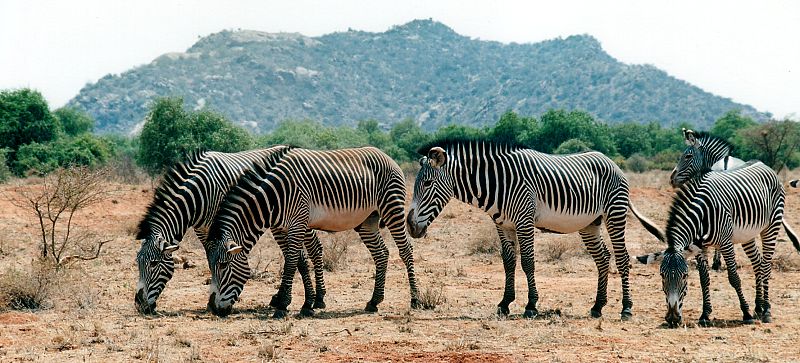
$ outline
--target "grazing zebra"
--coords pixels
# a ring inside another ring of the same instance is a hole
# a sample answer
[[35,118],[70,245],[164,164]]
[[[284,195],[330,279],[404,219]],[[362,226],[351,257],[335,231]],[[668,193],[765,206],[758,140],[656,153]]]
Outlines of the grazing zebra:
[[[745,162],[740,159],[730,156],[733,148],[731,144],[725,140],[703,132],[697,132],[684,128],[682,130],[687,147],[679,158],[678,163],[670,175],[670,181],[673,187],[678,187],[689,180],[698,178],[709,171],[722,171],[735,169],[743,166]],[[721,253],[716,250],[713,258],[712,269],[718,272],[721,268]]]
[[[724,172],[706,173],[698,179],[693,179],[683,184],[674,199],[669,214],[666,232],[667,249],[663,252],[637,257],[640,262],[647,263],[662,258],[660,271],[667,304],[666,323],[673,328],[682,321],[682,303],[686,293],[688,272],[686,258],[696,255],[703,296],[703,311],[699,321],[702,326],[709,325],[712,310],[709,293],[709,280],[706,257],[706,250],[712,246],[721,251],[727,266],[729,282],[736,290],[745,323],[753,323],[753,318],[741,289],[734,252],[734,244],[746,243],[745,250],[752,264],[756,277],[756,289],[755,312],[762,322],[770,322],[769,283],[771,272],[771,261],[777,235],[782,224],[798,252],[800,248],[796,235],[783,218],[784,208],[784,189],[773,170],[760,162],[752,161],[740,168]],[[763,242],[763,259],[753,241],[759,234]]]
[[[142,240],[141,248],[137,255],[139,274],[135,303],[139,311],[144,314],[154,313],[157,299],[175,270],[171,254],[178,249],[178,244],[188,229],[193,228],[206,250],[207,230],[226,193],[244,172],[273,154],[283,154],[290,149],[284,145],[271,148],[237,153],[199,152],[193,153],[184,161],[172,166],[155,192],[155,196],[138,227],[136,239]],[[305,257],[301,259],[298,268],[303,279],[306,293],[306,313],[311,307],[324,308],[325,287],[322,271],[321,245],[313,231],[308,231],[306,238],[306,248],[314,260],[317,293],[311,283]],[[275,230],[273,235],[280,246],[285,246],[285,235]]]
[[403,173],[396,162],[375,147],[328,151],[293,149],[279,159],[275,158],[267,165],[255,167],[243,176],[226,197],[209,231],[209,246],[208,261],[212,276],[208,307],[214,314],[223,316],[229,314],[249,275],[246,252],[250,250],[267,226],[287,234],[287,248],[284,253],[285,264],[282,284],[277,297],[275,318],[285,317],[291,300],[292,272],[297,261],[297,252],[305,230],[310,228],[334,232],[354,229],[369,249],[376,266],[375,285],[371,300],[367,304],[365,310],[373,312],[384,298],[384,287],[389,252],[379,232],[381,224],[388,227],[406,266],[411,293],[411,307],[419,307],[413,260],[413,248],[407,237],[404,222],[405,185]]
[[632,317],[632,303],[628,279],[630,263],[624,240],[626,217],[629,205],[629,193],[627,180],[617,165],[601,153],[591,152],[568,155],[549,155],[519,146],[479,140],[444,140],[432,142],[418,151],[425,156],[420,161],[421,168],[415,181],[413,198],[406,223],[411,235],[416,238],[424,235],[428,227],[452,197],[486,211],[494,220],[501,243],[505,277],[505,290],[503,298],[498,305],[498,315],[509,315],[509,303],[515,300],[514,279],[516,261],[515,244],[518,240],[522,267],[527,277],[528,285],[528,299],[523,316],[532,317],[538,314],[536,307],[538,296],[534,275],[534,227],[550,232],[563,233],[579,232],[598,269],[598,279],[596,301],[590,312],[593,317],[600,317],[607,300],[607,285],[610,255],[602,239],[601,225],[604,220],[612,243],[616,264],[622,280],[622,319]]

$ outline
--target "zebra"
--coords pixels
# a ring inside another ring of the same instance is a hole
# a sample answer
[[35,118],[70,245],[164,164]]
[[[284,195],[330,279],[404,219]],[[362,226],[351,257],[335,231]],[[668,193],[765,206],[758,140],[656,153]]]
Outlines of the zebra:
[[[707,249],[713,247],[720,250],[725,260],[730,284],[737,292],[744,323],[752,323],[754,318],[743,295],[734,254],[734,244],[745,243],[744,248],[753,266],[756,277],[755,315],[764,323],[772,322],[769,298],[769,280],[771,273],[771,261],[777,235],[782,225],[796,249],[800,252],[800,244],[793,230],[783,218],[784,208],[784,189],[773,170],[759,161],[750,161],[740,168],[724,172],[711,172],[685,182],[674,198],[670,211],[665,235],[668,246],[665,251],[637,257],[640,262],[649,263],[661,259],[662,288],[666,296],[667,312],[665,319],[669,327],[676,327],[682,320],[682,303],[686,293],[688,272],[686,258],[695,257],[700,277],[703,299],[703,309],[699,322],[701,326],[709,326],[712,309],[709,292],[709,280],[706,257]],[[763,259],[755,245],[754,240],[759,234],[763,242]]]
[[[730,143],[723,139],[704,132],[696,132],[682,127],[682,132],[687,146],[678,161],[670,176],[670,182],[673,187],[679,187],[688,180],[697,178],[709,171],[722,171],[735,169],[741,167],[746,163],[742,160],[731,156],[733,147]],[[713,270],[717,271],[721,270],[721,253],[717,250],[714,254],[712,266]]]
[[291,300],[292,270],[297,262],[297,249],[304,230],[311,228],[333,232],[354,229],[368,247],[376,266],[375,284],[372,296],[364,310],[375,313],[383,299],[388,256],[388,250],[380,234],[380,228],[385,225],[390,231],[406,267],[410,287],[412,308],[420,308],[413,262],[413,247],[408,239],[404,224],[405,190],[404,174],[396,162],[377,148],[366,147],[328,151],[293,149],[279,159],[275,158],[268,164],[256,166],[245,174],[227,196],[210,228],[208,261],[212,276],[208,308],[214,314],[224,316],[230,313],[242,290],[249,274],[247,254],[267,226],[287,234],[288,247],[284,254],[285,267],[274,318],[285,317]]
[[[528,300],[523,317],[531,318],[539,314],[536,305],[538,298],[534,275],[534,227],[546,232],[571,233],[578,231],[598,269],[597,293],[595,303],[591,309],[591,316],[600,318],[607,301],[607,285],[610,255],[602,239],[601,226],[603,219],[612,243],[616,264],[622,280],[622,320],[632,317],[632,302],[628,278],[630,263],[624,240],[626,216],[630,204],[628,182],[618,166],[599,151],[567,155],[550,155],[517,145],[473,139],[446,139],[432,142],[420,148],[420,170],[415,181],[413,198],[407,218],[407,225],[412,237],[418,238],[424,235],[428,227],[453,197],[484,210],[493,218],[500,239],[505,276],[505,291],[497,310],[498,315],[506,316],[510,313],[509,304],[515,300],[514,279],[516,261],[515,244],[518,240],[522,267],[526,275],[528,284]],[[639,212],[631,208],[637,218]]]
[[[171,255],[179,247],[178,243],[190,227],[194,229],[200,241],[207,250],[207,230],[226,193],[244,172],[272,155],[285,153],[289,148],[285,146],[276,146],[271,148],[235,153],[200,151],[192,153],[185,160],[174,165],[166,174],[156,191],[155,195],[138,227],[136,239],[141,241],[141,248],[137,255],[139,279],[134,300],[138,311],[143,314],[155,313],[157,299],[173,275],[174,265]],[[304,256],[297,266],[303,279],[306,295],[303,313],[313,315],[313,308],[325,308],[324,296],[326,292],[322,270],[322,249],[315,232],[308,231],[306,237],[306,249],[313,258],[316,278],[316,295],[310,279]],[[273,230],[273,235],[280,246],[285,245],[285,234]]]

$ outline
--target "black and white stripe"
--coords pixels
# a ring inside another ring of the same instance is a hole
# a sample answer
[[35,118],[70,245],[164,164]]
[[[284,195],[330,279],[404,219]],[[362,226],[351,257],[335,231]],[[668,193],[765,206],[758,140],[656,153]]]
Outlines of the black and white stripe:
[[[706,253],[707,248],[717,248],[721,253],[727,266],[729,282],[737,292],[744,322],[753,322],[747,302],[743,295],[734,254],[734,244],[742,244],[752,264],[756,277],[756,289],[755,312],[763,322],[770,322],[769,284],[772,258],[779,229],[782,225],[799,252],[800,248],[796,235],[783,219],[784,207],[784,190],[774,171],[761,162],[753,161],[740,168],[724,172],[707,172],[698,179],[693,178],[684,184],[675,197],[670,211],[666,232],[668,247],[665,252],[637,257],[641,262],[652,261],[659,257],[663,258],[661,265],[662,279],[667,300],[667,324],[675,326],[682,321],[682,302],[687,282],[687,273],[684,267],[686,257],[696,254],[703,293],[703,312],[700,318],[700,324],[710,324],[711,309]],[[762,252],[759,251],[754,241],[759,235],[762,240]]]
[[600,317],[607,300],[607,285],[610,255],[602,239],[601,226],[604,221],[612,243],[616,264],[622,280],[622,319],[632,316],[632,304],[629,282],[629,256],[625,246],[625,226],[629,203],[628,183],[618,166],[600,152],[590,152],[568,155],[550,155],[521,147],[478,140],[445,140],[431,143],[419,150],[424,156],[420,161],[421,168],[415,182],[413,199],[407,220],[408,227],[413,237],[423,236],[428,227],[452,197],[486,211],[493,219],[500,237],[506,278],[504,297],[498,305],[498,313],[506,316],[509,312],[509,304],[515,300],[514,275],[516,262],[515,245],[518,241],[522,267],[527,277],[528,285],[528,298],[524,316],[531,317],[537,314],[536,304],[538,297],[534,276],[534,228],[557,233],[573,233],[577,230],[598,268],[597,300],[591,310],[592,317]]
[[405,263],[409,280],[412,307],[419,307],[413,263],[413,250],[403,223],[405,194],[404,176],[396,162],[374,147],[329,151],[318,151],[303,149],[293,149],[265,167],[255,167],[243,177],[227,196],[209,231],[209,265],[212,272],[212,282],[209,309],[217,315],[228,314],[237,300],[249,276],[246,254],[256,242],[267,227],[287,233],[288,246],[284,253],[285,260],[283,280],[278,296],[275,317],[285,316],[291,299],[292,274],[288,274],[298,262],[297,254],[305,231],[310,228],[334,232],[352,229],[356,230],[371,253],[376,265],[375,286],[372,298],[367,304],[366,311],[377,311],[377,305],[384,300],[384,287],[388,257],[388,250],[380,235],[380,225],[388,227]]
[[[189,228],[193,228],[206,249],[207,231],[226,193],[246,171],[273,155],[286,153],[289,148],[284,145],[270,148],[236,153],[226,153],[202,151],[191,154],[185,161],[177,163],[167,173],[157,189],[154,197],[138,227],[137,238],[143,242],[137,256],[139,276],[135,301],[138,310],[143,313],[151,313],[155,311],[156,300],[173,274],[174,268],[171,253],[177,249],[180,241]],[[306,247],[314,260],[317,294],[309,277],[308,265],[303,257],[298,267],[306,288],[307,300],[316,297],[316,301],[307,301],[308,306],[324,307],[325,286],[322,271],[321,246],[313,231],[308,231]],[[278,232],[273,235],[280,245],[285,246],[285,236]]]

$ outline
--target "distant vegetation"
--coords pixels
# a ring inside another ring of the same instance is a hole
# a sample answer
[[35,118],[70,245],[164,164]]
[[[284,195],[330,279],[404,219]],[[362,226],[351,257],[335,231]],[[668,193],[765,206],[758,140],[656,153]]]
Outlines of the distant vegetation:
[[181,95],[193,110],[209,106],[235,123],[255,132],[264,133],[276,129],[283,120],[314,120],[327,127],[356,127],[361,120],[373,119],[384,129],[408,118],[429,132],[454,124],[476,127],[489,127],[509,109],[520,115],[542,115],[550,109],[580,110],[608,124],[627,122],[657,122],[666,127],[675,127],[684,121],[707,130],[720,115],[732,109],[739,109],[743,115],[762,121],[769,117],[752,108],[706,92],[649,65],[627,65],[606,54],[597,40],[587,34],[532,44],[505,44],[462,37],[443,24],[427,20],[416,20],[381,33],[350,31],[310,38],[297,34],[272,34],[246,30],[221,32],[202,38],[184,53],[165,54],[150,63],[117,75],[107,75],[95,83],[85,86],[68,105],[87,112],[95,118],[98,133],[127,133],[143,120],[157,97]]
[[[624,169],[639,172],[651,169],[672,169],[685,146],[680,127],[695,128],[687,122],[675,127],[663,127],[655,122],[644,124],[629,122],[608,125],[579,110],[549,110],[537,117],[520,115],[511,111],[504,113],[493,125],[480,128],[461,125],[446,125],[432,132],[425,131],[415,120],[407,119],[387,128],[375,120],[367,119],[359,121],[356,126],[327,126],[315,120],[290,120],[278,123],[272,132],[256,134],[232,123],[219,113],[207,107],[196,110],[189,109],[181,98],[174,97],[157,99],[151,104],[140,136],[133,138],[117,136],[98,136],[90,132],[94,121],[88,116],[69,107],[51,112],[41,95],[35,91],[24,89],[0,92],[0,145],[4,150],[0,156],[0,179],[14,175],[44,174],[63,166],[80,165],[91,167],[112,164],[119,174],[131,174],[130,168],[142,168],[151,175],[157,175],[189,152],[199,149],[232,152],[277,144],[287,144],[316,149],[331,149],[371,145],[380,148],[400,163],[412,162],[421,156],[416,153],[417,148],[428,141],[442,138],[471,137],[518,144],[547,153],[568,153],[596,150],[608,155]],[[734,155],[744,159],[760,159],[777,170],[787,167],[792,168],[800,166],[800,128],[793,120],[771,121],[761,124],[737,111],[730,111],[716,121],[710,131],[730,141],[735,147]]]

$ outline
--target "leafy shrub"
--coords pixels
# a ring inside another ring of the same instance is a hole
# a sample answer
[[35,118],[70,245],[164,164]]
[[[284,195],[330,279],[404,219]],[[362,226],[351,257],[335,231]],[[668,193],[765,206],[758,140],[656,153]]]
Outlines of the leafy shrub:
[[11,177],[12,173],[7,164],[7,159],[6,157],[7,149],[0,149],[0,183],[6,182]]
[[631,171],[640,173],[649,170],[651,167],[651,163],[642,155],[638,153],[634,154],[625,161],[625,165],[626,169]]
[[579,139],[570,139],[560,144],[553,152],[555,154],[570,154],[583,152],[591,150],[590,146],[585,142]]

